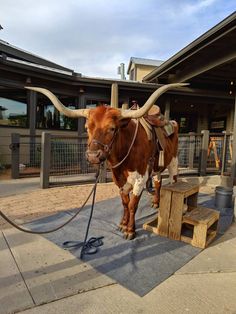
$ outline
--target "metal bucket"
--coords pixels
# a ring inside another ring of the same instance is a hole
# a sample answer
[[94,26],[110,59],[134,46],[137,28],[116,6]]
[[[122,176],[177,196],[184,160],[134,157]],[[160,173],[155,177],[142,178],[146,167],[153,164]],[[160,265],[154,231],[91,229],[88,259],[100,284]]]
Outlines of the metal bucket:
[[217,209],[227,208],[231,208],[232,206],[232,200],[233,192],[233,188],[225,187],[221,186],[217,186],[215,190],[215,205]]

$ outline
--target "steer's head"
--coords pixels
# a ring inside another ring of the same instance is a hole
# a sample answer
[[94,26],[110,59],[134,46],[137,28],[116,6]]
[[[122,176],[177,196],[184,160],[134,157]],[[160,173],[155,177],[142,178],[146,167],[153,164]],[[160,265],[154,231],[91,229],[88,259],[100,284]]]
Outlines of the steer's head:
[[122,119],[121,115],[119,110],[106,106],[102,106],[90,111],[86,124],[86,126],[88,133],[88,148],[86,153],[87,159],[90,163],[98,164],[106,160],[109,156],[111,152],[113,144],[115,141],[120,128],[121,128],[127,120],[127,122],[131,119]]
[[65,107],[55,95],[47,89],[36,87],[26,87],[26,88],[43,94],[49,98],[54,105],[60,112],[69,117],[86,117],[87,119],[86,125],[88,132],[88,149],[86,153],[88,161],[94,164],[99,164],[108,158],[113,144],[120,129],[126,126],[130,119],[138,119],[145,115],[161,95],[168,90],[188,85],[187,83],[174,83],[172,84],[164,85],[159,88],[152,94],[141,108],[137,110],[121,110],[110,107],[103,106],[92,109],[79,109],[73,110]]

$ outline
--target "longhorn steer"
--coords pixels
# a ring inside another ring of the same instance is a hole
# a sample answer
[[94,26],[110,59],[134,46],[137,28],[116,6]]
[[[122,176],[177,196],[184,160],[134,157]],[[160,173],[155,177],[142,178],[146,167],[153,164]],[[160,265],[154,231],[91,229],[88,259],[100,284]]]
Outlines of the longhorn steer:
[[87,122],[86,124],[88,132],[88,149],[86,153],[88,161],[93,164],[99,164],[104,161],[107,160],[111,168],[115,184],[119,187],[124,211],[119,227],[124,233],[125,239],[133,239],[135,236],[135,213],[143,190],[151,173],[155,171],[154,182],[155,191],[154,196],[154,202],[157,206],[159,202],[159,193],[161,185],[160,173],[166,168],[168,168],[171,179],[176,180],[178,168],[177,156],[178,136],[178,127],[176,122],[174,129],[174,133],[168,137],[164,137],[164,166],[158,167],[159,153],[155,140],[148,138],[146,131],[138,121],[142,117],[146,114],[160,95],[170,89],[186,85],[188,84],[175,83],[163,86],[156,90],[149,98],[142,108],[135,110],[121,110],[110,107],[103,106],[92,109],[82,109],[72,110],[66,107],[60,102],[56,96],[46,89],[35,87],[25,87],[27,88],[42,93],[47,96],[58,110],[67,116],[72,117],[87,117]]

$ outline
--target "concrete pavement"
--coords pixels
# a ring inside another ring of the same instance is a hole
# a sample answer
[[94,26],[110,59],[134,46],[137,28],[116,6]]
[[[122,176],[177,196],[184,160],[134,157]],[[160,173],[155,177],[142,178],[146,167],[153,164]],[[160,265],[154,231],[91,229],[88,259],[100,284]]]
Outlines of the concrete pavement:
[[236,224],[233,224],[224,235],[168,279],[142,298],[131,292],[95,270],[91,266],[76,259],[67,251],[62,250],[55,245],[40,236],[24,234],[12,229],[3,230],[0,239],[0,314],[18,312],[27,314],[50,313],[97,313],[183,313],[187,312],[196,313],[236,313]]
[[119,313],[161,313],[167,314],[174,313],[181,314],[186,312],[197,313],[220,313],[236,313],[236,223],[234,223],[221,238],[214,241],[211,245],[165,281],[143,297],[138,296],[94,269],[89,265],[77,259],[67,251],[61,249],[51,242],[40,236],[25,234],[11,228],[0,231],[0,314],[15,313],[33,314],[42,313],[84,313],[88,314]]
[[0,197],[4,197],[12,195],[21,194],[26,192],[33,191],[39,189],[40,189],[40,178],[38,177],[33,178],[29,177],[31,178],[18,179],[0,180]]

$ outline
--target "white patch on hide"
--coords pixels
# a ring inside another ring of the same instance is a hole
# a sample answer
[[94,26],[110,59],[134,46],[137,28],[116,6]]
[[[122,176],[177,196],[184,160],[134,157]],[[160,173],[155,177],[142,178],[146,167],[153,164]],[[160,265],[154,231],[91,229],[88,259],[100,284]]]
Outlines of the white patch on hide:
[[178,175],[178,159],[177,157],[173,157],[170,163],[167,167],[169,174],[169,178],[171,185],[174,182],[173,177]]
[[126,184],[120,189],[123,194],[128,195],[129,193],[132,189],[132,185],[130,183],[126,182]]
[[140,174],[136,171],[132,172],[129,172],[126,184],[122,187],[122,191],[126,193],[131,190],[130,188],[132,185],[133,189],[133,194],[137,196],[139,196],[142,192],[146,184],[148,177],[148,169],[147,169],[144,176]]

